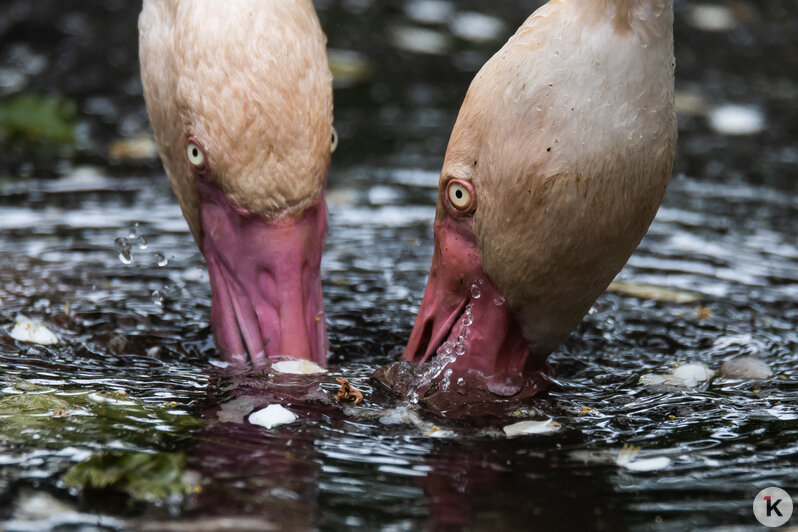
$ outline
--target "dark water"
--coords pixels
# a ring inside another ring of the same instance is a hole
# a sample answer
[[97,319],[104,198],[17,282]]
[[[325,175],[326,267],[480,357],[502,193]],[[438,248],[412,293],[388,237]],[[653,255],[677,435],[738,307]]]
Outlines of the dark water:
[[[361,51],[369,72],[336,90],[336,123],[343,140],[332,171],[329,197],[331,224],[323,270],[332,355],[329,375],[291,379],[242,374],[219,363],[208,325],[210,292],[203,263],[155,162],[108,166],[102,142],[145,130],[135,84],[135,8],[108,1],[87,14],[68,2],[49,6],[61,16],[49,20],[11,1],[1,27],[5,54],[25,40],[56,69],[64,68],[49,51],[56,43],[28,38],[21,28],[57,25],[75,60],[62,79],[46,73],[29,75],[28,88],[59,86],[79,102],[86,143],[73,162],[40,163],[59,179],[4,180],[0,188],[0,521],[6,530],[185,530],[420,529],[754,529],[751,501],[758,490],[773,485],[798,490],[798,212],[795,96],[798,92],[795,2],[729,2],[739,26],[723,33],[698,30],[684,1],[676,5],[680,91],[704,101],[683,109],[677,175],[648,237],[620,276],[624,282],[667,287],[654,301],[611,291],[600,298],[575,335],[550,359],[559,380],[546,394],[509,408],[502,417],[459,422],[439,418],[385,392],[368,376],[400,353],[420,301],[432,252],[431,224],[439,164],[456,109],[473,71],[538,2],[457,3],[457,10],[476,9],[506,21],[503,34],[483,43],[451,37],[445,54],[418,56],[397,46],[396,27],[415,26],[400,2],[351,1],[318,3],[333,48]],[[72,489],[62,478],[70,466],[107,451],[182,454],[196,488],[188,495],[141,503],[123,494]],[[768,364],[774,375],[763,382],[718,378],[692,389],[647,388],[637,382],[643,373],[667,373],[676,363],[702,363],[717,371],[724,360],[739,355],[755,356]],[[98,75],[75,74],[100,53],[72,27],[93,31],[115,20],[119,62],[108,67],[128,93]],[[707,114],[725,102],[754,106],[766,123],[762,133],[728,136],[712,129]],[[18,343],[8,335],[19,312],[43,320],[63,341],[54,348]],[[239,421],[251,411],[274,402],[291,404],[300,422],[268,431]],[[501,427],[527,419],[555,421],[558,432],[507,439]],[[343,408],[331,400],[343,376],[367,396],[363,406]],[[114,242],[121,237],[131,242],[132,263],[123,264]],[[674,290],[698,295],[697,301],[673,303]],[[623,461],[625,445],[641,449],[631,463]],[[448,36],[446,24],[424,26]],[[72,16],[83,16],[83,26],[65,23]]]

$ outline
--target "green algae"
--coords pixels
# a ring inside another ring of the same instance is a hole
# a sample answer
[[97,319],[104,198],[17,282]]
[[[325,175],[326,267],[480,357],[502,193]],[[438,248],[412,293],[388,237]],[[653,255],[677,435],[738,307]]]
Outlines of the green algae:
[[61,478],[68,486],[85,490],[112,491],[121,492],[138,501],[155,501],[183,495],[197,489],[186,474],[186,456],[181,453],[162,453],[152,454],[128,452],[101,453],[74,466]]

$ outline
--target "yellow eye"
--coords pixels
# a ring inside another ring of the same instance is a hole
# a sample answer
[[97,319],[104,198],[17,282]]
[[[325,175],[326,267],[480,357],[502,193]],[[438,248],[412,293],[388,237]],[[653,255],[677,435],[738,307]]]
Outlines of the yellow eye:
[[460,180],[452,180],[449,184],[447,190],[449,200],[452,206],[457,210],[461,212],[467,211],[472,207],[473,199],[472,189],[470,185]]
[[201,147],[197,143],[193,141],[189,141],[187,147],[187,154],[189,162],[196,168],[201,169],[205,167],[206,160],[205,155]]
[[337,132],[334,127],[332,130],[331,151],[331,153],[335,153],[336,149],[337,150],[339,139]]

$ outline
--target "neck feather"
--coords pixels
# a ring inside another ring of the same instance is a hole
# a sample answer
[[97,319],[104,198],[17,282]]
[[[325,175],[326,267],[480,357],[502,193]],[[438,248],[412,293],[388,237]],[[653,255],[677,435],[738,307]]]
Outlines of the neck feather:
[[597,20],[612,20],[616,29],[619,33],[632,32],[643,29],[651,29],[661,23],[672,24],[671,17],[661,15],[672,12],[673,0],[559,0],[577,7],[584,14]]

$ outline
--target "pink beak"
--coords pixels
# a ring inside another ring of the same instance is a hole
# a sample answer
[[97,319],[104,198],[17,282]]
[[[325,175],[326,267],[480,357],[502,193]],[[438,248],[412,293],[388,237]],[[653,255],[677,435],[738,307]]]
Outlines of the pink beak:
[[456,220],[449,216],[435,222],[435,251],[425,295],[409,341],[401,359],[421,364],[436,356],[449,358],[446,368],[460,376],[475,376],[484,381],[491,392],[501,396],[530,396],[544,387],[549,370],[544,357],[532,353],[517,321],[501,292],[484,271],[472,231],[472,218]]
[[326,205],[322,196],[309,208],[297,217],[285,217],[268,221],[231,205],[220,189],[209,181],[198,177],[197,184],[201,203],[200,210],[202,229],[201,249],[206,259],[213,293],[211,315],[211,322],[217,344],[225,359],[245,363],[248,357],[254,365],[263,365],[269,359],[282,357],[311,360],[322,366],[327,365],[327,336],[321,288],[320,267],[327,226]]

